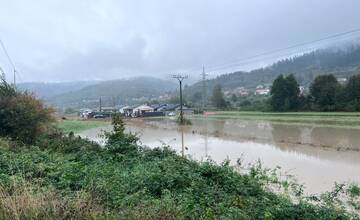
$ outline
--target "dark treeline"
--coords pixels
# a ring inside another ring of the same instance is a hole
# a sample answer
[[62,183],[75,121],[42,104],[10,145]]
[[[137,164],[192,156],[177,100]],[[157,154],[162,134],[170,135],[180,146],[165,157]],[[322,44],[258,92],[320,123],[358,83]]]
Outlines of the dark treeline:
[[[334,48],[321,49],[311,52],[281,60],[267,67],[253,70],[249,72],[241,71],[221,75],[213,79],[206,80],[208,90],[207,93],[210,94],[216,85],[220,85],[225,89],[233,89],[239,87],[244,87],[251,90],[260,84],[271,84],[278,75],[282,73],[294,73],[298,83],[307,87],[309,86],[316,76],[324,74],[333,74],[337,77],[347,77],[359,73],[360,65],[360,48],[359,44],[352,45]],[[202,83],[201,81],[185,89],[185,94],[191,96],[198,92],[202,92]]]
[[287,76],[279,75],[274,81],[271,90],[271,97],[269,103],[272,111],[360,111],[360,75],[355,75],[349,78],[346,84],[339,83],[335,76],[331,74],[317,76],[310,85],[308,94],[301,94],[298,83],[293,74]]

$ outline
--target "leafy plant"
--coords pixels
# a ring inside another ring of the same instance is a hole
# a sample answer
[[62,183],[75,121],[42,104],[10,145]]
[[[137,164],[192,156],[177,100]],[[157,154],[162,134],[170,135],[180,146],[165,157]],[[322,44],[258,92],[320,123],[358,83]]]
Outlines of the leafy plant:
[[18,92],[3,79],[1,80],[0,87],[0,136],[5,137],[9,137],[16,141],[22,142],[28,144],[34,143],[37,137],[52,127],[52,123],[55,120],[52,115],[53,109],[47,107],[40,101],[30,94],[25,92]]

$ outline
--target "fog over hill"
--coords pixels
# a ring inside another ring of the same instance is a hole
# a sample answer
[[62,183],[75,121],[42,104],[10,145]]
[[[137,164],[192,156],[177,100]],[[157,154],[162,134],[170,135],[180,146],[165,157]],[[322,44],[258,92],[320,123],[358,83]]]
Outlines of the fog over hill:
[[18,88],[24,91],[28,91],[33,93],[39,98],[47,100],[48,99],[54,96],[69,92],[74,91],[81,89],[86,86],[98,83],[98,81],[77,81],[73,82],[60,82],[56,83],[46,82],[29,82],[16,84]]
[[98,106],[100,97],[101,97],[103,104],[113,106],[113,105],[126,104],[145,102],[152,98],[156,98],[169,92],[174,91],[177,87],[176,81],[172,80],[167,80],[151,77],[134,77],[136,78],[122,79],[118,80],[104,81],[91,85],[86,86],[78,90],[57,95],[48,99],[48,102],[59,107],[91,107]]
[[[334,47],[318,50],[294,57],[281,60],[267,67],[261,68],[247,72],[246,71],[242,71],[221,75],[213,79],[207,80],[207,86],[208,92],[211,92],[213,87],[217,84],[220,84],[223,88],[232,89],[238,87],[243,87],[251,89],[255,88],[258,84],[271,84],[276,77],[280,74],[294,74],[300,85],[307,87],[316,76],[322,74],[333,74],[337,77],[348,77],[355,74],[360,74],[360,47],[358,44],[354,44],[345,48]],[[202,82],[199,82],[189,87],[185,90],[186,94],[190,96],[202,91]]]
[[[170,79],[162,79],[151,77],[136,77],[133,78],[105,81],[70,82],[62,83],[28,83],[18,84],[21,89],[32,91],[38,96],[57,106],[66,107],[74,107],[93,106],[97,105],[101,96],[105,104],[129,104],[137,102],[141,102],[167,94],[177,89],[177,81]],[[259,84],[271,84],[275,77],[281,74],[288,74],[293,73],[301,85],[307,87],[314,77],[320,74],[333,74],[337,77],[348,77],[352,75],[360,73],[360,45],[353,44],[352,46],[322,49],[294,57],[281,60],[267,67],[254,70],[248,72],[242,71],[221,75],[213,79],[207,80],[207,84],[208,94],[210,94],[214,85],[219,84],[225,89],[233,89],[237,87],[243,87],[251,89],[255,88]],[[193,83],[187,79],[186,84],[192,83],[189,86],[185,86],[185,96],[190,97],[197,93],[202,92],[202,82]]]

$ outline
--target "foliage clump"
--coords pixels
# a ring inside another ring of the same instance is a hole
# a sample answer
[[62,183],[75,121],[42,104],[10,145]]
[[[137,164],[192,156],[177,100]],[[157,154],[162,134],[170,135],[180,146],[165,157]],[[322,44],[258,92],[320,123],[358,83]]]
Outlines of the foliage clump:
[[125,145],[128,144],[136,144],[136,142],[140,139],[135,135],[137,134],[127,133],[125,131],[125,123],[121,115],[119,114],[113,114],[112,117],[112,121],[113,131],[109,132],[105,132],[104,135],[107,140],[107,144],[110,145],[117,143],[121,143]]
[[0,136],[5,137],[9,137],[16,141],[18,141],[27,144],[33,144],[38,136],[51,128],[54,121],[52,114],[54,109],[45,106],[43,102],[37,99],[32,95],[26,92],[17,91],[2,78],[0,82]]
[[300,111],[298,110],[307,111],[360,111],[360,75],[355,75],[349,78],[346,83],[341,84],[335,76],[331,74],[326,75],[319,75],[314,79],[309,88],[309,93],[300,93],[299,85],[293,75],[286,76],[280,75],[274,80],[271,89],[271,95],[269,102],[272,111]]
[[299,86],[293,74],[290,75],[286,76],[280,75],[275,79],[271,88],[271,93],[270,104],[273,110],[278,111],[292,111],[297,110],[299,102],[299,97],[300,93]]
[[222,89],[220,85],[216,85],[213,90],[213,93],[211,99],[213,106],[218,108],[223,109],[227,107],[228,107],[228,103],[225,101],[223,91],[222,93]]
[[192,125],[192,124],[191,120],[183,116],[183,118],[181,121],[181,116],[178,116],[176,119],[177,124],[182,125]]

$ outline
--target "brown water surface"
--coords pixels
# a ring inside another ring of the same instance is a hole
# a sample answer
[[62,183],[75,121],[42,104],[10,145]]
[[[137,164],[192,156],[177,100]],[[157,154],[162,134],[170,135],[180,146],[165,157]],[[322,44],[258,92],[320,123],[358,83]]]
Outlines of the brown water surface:
[[[348,128],[331,128],[311,126],[284,125],[263,121],[231,119],[216,119],[200,118],[192,119],[192,126],[178,126],[173,119],[143,119],[127,120],[127,130],[139,134],[142,143],[150,147],[155,147],[163,145],[169,145],[178,152],[182,154],[182,142],[184,146],[184,153],[188,156],[198,160],[204,160],[209,157],[217,162],[221,162],[229,158],[234,165],[239,157],[246,163],[253,163],[260,159],[264,166],[271,168],[280,166],[283,172],[295,175],[300,183],[305,184],[307,193],[318,193],[332,189],[334,182],[353,182],[360,183],[360,130]],[[90,129],[80,134],[98,141],[102,141],[98,136],[100,129]],[[101,129],[111,130],[110,126]]]

